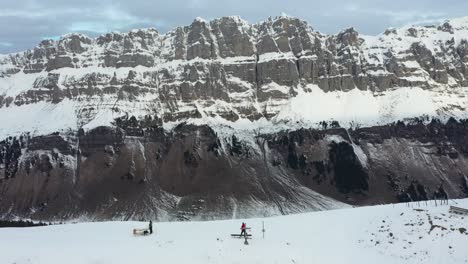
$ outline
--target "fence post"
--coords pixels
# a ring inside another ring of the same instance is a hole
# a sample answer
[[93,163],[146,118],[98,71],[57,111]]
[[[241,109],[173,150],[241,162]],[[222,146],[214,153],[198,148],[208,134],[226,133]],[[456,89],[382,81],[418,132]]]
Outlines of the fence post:
[[262,226],[263,240],[265,237],[265,232],[264,221],[262,221]]

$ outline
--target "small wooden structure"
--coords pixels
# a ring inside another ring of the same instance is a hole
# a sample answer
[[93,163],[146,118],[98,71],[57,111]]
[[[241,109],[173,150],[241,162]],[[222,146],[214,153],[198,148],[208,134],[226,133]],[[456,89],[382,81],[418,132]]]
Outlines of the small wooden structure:
[[467,214],[468,216],[468,209],[462,208],[460,207],[450,206],[449,212],[452,213],[463,214]]
[[248,239],[252,239],[252,234],[248,234],[247,231],[248,229],[250,232],[251,228],[250,227],[246,227],[245,234],[241,235],[242,234],[231,234],[231,237],[236,238],[240,238],[244,237],[245,240],[244,243],[246,245],[250,244],[248,243]]
[[133,229],[133,234],[136,235],[148,235],[150,234],[150,230],[145,228],[143,229]]

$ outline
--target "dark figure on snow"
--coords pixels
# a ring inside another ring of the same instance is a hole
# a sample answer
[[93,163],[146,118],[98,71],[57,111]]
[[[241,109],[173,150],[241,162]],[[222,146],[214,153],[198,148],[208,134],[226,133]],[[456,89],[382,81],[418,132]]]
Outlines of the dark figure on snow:
[[247,235],[246,230],[247,228],[245,223],[243,222],[241,226],[241,232],[240,236],[244,235],[245,238]]
[[152,222],[150,219],[149,224],[149,231],[151,235],[153,232]]

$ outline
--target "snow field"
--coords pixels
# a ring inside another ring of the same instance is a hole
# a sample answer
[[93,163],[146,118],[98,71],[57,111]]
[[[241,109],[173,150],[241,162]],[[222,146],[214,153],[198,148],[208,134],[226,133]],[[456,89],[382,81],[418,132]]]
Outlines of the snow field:
[[[132,236],[132,229],[146,227],[148,222],[104,222],[72,224],[18,229],[8,228],[0,229],[0,262],[9,264],[44,263],[50,264],[69,263],[97,264],[102,263],[243,263],[370,263],[374,264],[397,263],[468,263],[468,233],[462,229],[467,227],[467,216],[448,214],[449,205],[436,206],[431,202],[426,205],[425,203],[401,204],[336,210],[259,219],[195,222],[168,222],[154,224],[155,234],[148,236]],[[253,239],[249,240],[249,245],[244,245],[243,239],[231,238],[230,233],[239,233],[242,221],[252,228]],[[449,204],[468,208],[468,199],[448,202]],[[265,239],[261,238],[262,220],[265,224]]]

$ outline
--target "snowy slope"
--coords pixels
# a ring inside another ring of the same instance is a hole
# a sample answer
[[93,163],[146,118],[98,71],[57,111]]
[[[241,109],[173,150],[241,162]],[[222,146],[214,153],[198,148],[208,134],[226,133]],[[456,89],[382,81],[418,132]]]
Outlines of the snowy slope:
[[[217,116],[210,115],[216,106],[209,108],[197,108],[201,113],[201,118],[188,118],[172,122],[166,122],[162,125],[168,130],[182,122],[197,124],[208,124],[218,131],[228,126],[231,130],[245,131],[245,134],[251,134],[259,129],[263,132],[273,133],[284,129],[306,127],[320,127],[319,122],[326,120],[336,120],[344,127],[350,127],[354,125],[367,126],[382,125],[404,119],[424,116],[437,117],[444,121],[452,116],[462,119],[468,118],[468,88],[426,90],[419,88],[401,88],[376,94],[370,91],[363,91],[356,89],[347,92],[339,91],[326,93],[316,86],[310,85],[310,92],[303,92],[278,107],[277,113],[270,121],[264,118],[252,121],[246,118],[241,118],[235,121],[230,121]],[[115,118],[123,116],[127,113],[141,119],[146,115],[152,115],[154,110],[151,98],[144,98],[140,101],[135,102],[127,101],[119,101],[114,98],[106,99],[89,99],[86,103],[65,99],[59,103],[41,102],[25,105],[0,108],[0,123],[8,125],[0,127],[0,138],[19,135],[28,132],[34,136],[43,135],[58,131],[65,132],[70,131],[76,131],[81,127],[88,130],[101,126],[112,126]],[[119,111],[111,110],[114,106],[119,106]],[[89,108],[93,109],[91,113],[85,111]],[[83,114],[91,114],[85,118]]]
[[[420,204],[414,203],[409,206],[404,204],[346,209],[260,219],[251,219],[245,220],[252,229],[253,239],[249,241],[249,245],[244,245],[243,240],[230,238],[229,234],[238,232],[242,220],[203,222],[155,223],[156,234],[145,237],[134,237],[131,233],[132,228],[145,227],[147,223],[137,222],[116,222],[82,223],[20,229],[4,228],[0,230],[1,263],[14,263],[18,264],[39,263],[53,264],[58,263],[82,264],[113,263],[243,263],[360,263],[364,264],[405,263],[449,263],[468,263],[468,237],[466,216],[448,214],[448,205],[434,207],[434,202]],[[468,199],[449,201],[450,205],[468,207]],[[261,233],[263,221],[265,225],[266,231],[264,240]]]

